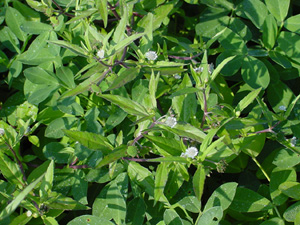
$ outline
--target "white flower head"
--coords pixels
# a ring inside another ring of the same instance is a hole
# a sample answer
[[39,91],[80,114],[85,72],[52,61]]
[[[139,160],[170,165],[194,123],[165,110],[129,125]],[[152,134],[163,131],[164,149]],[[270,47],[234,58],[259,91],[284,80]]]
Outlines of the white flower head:
[[181,79],[181,76],[179,74],[175,74],[174,77],[176,79]]
[[286,111],[286,107],[284,105],[280,105],[282,106],[279,106],[279,110],[282,111]]
[[102,49],[97,52],[97,56],[101,59],[105,58],[104,55],[105,55],[105,51]]
[[209,74],[212,74],[214,70],[214,64],[212,63],[210,64],[209,65],[208,70]]
[[187,150],[186,148],[186,152],[181,154],[181,157],[188,157],[194,159],[198,154],[198,149],[195,147],[189,147]]
[[149,60],[156,60],[157,58],[158,57],[156,52],[154,51],[149,51],[145,53],[145,57]]
[[176,126],[177,122],[176,118],[172,117],[168,117],[165,122],[166,125],[172,128],[174,128]]
[[6,131],[2,128],[0,128],[0,135],[3,135],[5,132]]
[[297,140],[298,139],[294,136],[291,140],[290,143],[291,141],[291,146],[294,147],[295,147]]
[[193,68],[194,71],[199,73],[203,71],[203,67],[200,66],[200,67]]
[[26,213],[27,218],[28,217],[31,217],[32,215],[32,213],[29,209]]

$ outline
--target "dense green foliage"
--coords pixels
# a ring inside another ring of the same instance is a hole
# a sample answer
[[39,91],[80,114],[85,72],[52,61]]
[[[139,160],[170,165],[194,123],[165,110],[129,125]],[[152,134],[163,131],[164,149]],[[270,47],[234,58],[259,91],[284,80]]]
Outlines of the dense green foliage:
[[300,224],[300,185],[297,181],[300,159],[300,88],[300,15],[296,13],[300,8],[299,0],[76,0],[5,0],[0,3],[0,224],[99,224],[103,225],[116,224],[140,225],[145,224],[203,225],[258,224]]

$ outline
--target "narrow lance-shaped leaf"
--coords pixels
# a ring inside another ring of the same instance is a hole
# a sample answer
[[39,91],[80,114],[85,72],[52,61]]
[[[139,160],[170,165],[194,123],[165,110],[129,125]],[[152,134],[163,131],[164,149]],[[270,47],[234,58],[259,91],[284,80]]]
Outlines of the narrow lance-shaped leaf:
[[165,162],[163,162],[159,164],[156,171],[155,180],[154,195],[154,199],[156,202],[160,199],[163,194],[166,183],[168,179],[168,164]]
[[54,162],[52,159],[45,174],[44,179],[43,179],[41,184],[39,193],[40,193],[41,200],[42,202],[48,199],[48,193],[50,193],[52,188],[54,175]]
[[113,82],[107,91],[119,88],[123,86],[136,78],[139,74],[140,69],[135,67],[131,67],[133,68],[126,69],[122,71],[119,75]]
[[10,158],[5,155],[1,153],[0,156],[0,170],[3,176],[8,180],[21,187],[24,186],[23,176],[21,171],[17,163],[13,162]]
[[97,0],[95,1],[96,5],[96,6],[100,14],[104,24],[105,29],[107,27],[108,17],[108,13],[107,0]]
[[61,98],[64,98],[72,96],[77,95],[89,89],[94,84],[100,83],[110,71],[111,70],[107,70],[103,72],[102,75],[100,73],[96,73],[90,76],[89,78],[82,82],[74,88],[69,91],[64,92]]
[[254,101],[254,100],[258,95],[262,88],[260,88],[252,91],[239,102],[235,109],[235,112],[238,117],[244,109]]
[[116,95],[108,94],[103,94],[99,96],[117,105],[129,114],[132,114],[138,116],[147,116],[149,115],[147,111],[143,106],[136,102],[132,100],[131,99]]
[[18,207],[22,200],[24,200],[28,194],[32,191],[37,184],[43,179],[44,175],[44,174],[37,179],[22,190],[12,202],[10,202],[0,214],[0,220],[1,220],[13,213],[17,207]]
[[104,157],[96,167],[97,168],[101,168],[101,167],[113,162],[125,156],[126,155],[127,147],[127,146],[122,145],[120,146],[115,149],[110,153]]
[[215,79],[225,65],[236,57],[237,56],[233,56],[229,57],[223,60],[216,68],[213,72],[211,76],[210,81],[211,82]]
[[82,48],[74,44],[72,44],[68,42],[60,40],[56,40],[58,41],[47,41],[50,43],[55,44],[62,47],[66,48],[77,54],[81,56],[86,57],[88,56],[88,52]]
[[199,164],[197,169],[193,177],[193,188],[196,196],[199,201],[200,201],[204,190],[204,185],[206,176],[206,172],[203,165]]
[[63,131],[66,135],[74,140],[79,142],[81,144],[90,149],[96,150],[100,150],[104,153],[110,153],[113,148],[109,143],[106,137],[103,136],[99,134],[88,132],[83,131],[63,130]]

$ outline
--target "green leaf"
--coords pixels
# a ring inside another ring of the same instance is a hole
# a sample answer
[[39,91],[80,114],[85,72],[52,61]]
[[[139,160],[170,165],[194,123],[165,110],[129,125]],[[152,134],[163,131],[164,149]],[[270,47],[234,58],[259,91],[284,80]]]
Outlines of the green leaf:
[[285,28],[293,32],[300,34],[300,14],[293,16],[288,18],[284,23]]
[[127,46],[131,44],[132,42],[141,37],[145,35],[145,33],[137,33],[125,38],[125,39],[119,42],[111,49],[110,48],[110,53],[112,53],[113,54],[118,52],[122,50]]
[[154,199],[157,203],[161,197],[163,195],[165,186],[168,179],[168,164],[164,162],[163,162],[159,164],[156,170],[155,179],[154,195]]
[[31,34],[42,34],[44,32],[48,32],[52,30],[53,30],[53,28],[52,26],[48,24],[35,21],[26,21],[22,23],[20,27],[24,32]]
[[127,151],[127,146],[122,145],[116,148],[103,158],[100,162],[95,168],[100,168],[108,164],[116,161],[121,158],[125,156]]
[[286,56],[279,52],[275,51],[269,51],[269,55],[272,60],[284,68],[291,68],[292,66],[291,62],[289,60]]
[[267,220],[260,224],[261,225],[285,225],[285,224],[284,220],[278,217],[273,217],[275,218],[272,218],[268,220]]
[[[174,139],[164,137],[156,136],[144,135],[144,137],[145,137],[164,151],[160,153],[164,156],[170,155],[173,156],[178,156],[182,153],[180,140],[178,141]],[[169,154],[165,154],[165,152],[167,153]],[[160,151],[160,149],[157,150]]]
[[57,106],[59,110],[67,114],[73,115],[75,116],[79,116],[84,114],[84,110],[80,104],[76,102],[75,98],[74,96],[70,96],[72,97],[65,98],[60,101],[58,101]]
[[296,182],[292,182],[286,181],[288,182],[281,183],[279,187],[279,190],[284,194],[287,196],[296,200],[300,200],[300,194],[299,190],[300,186],[300,183]]
[[157,126],[172,133],[176,134],[183,137],[187,137],[197,141],[201,143],[205,137],[207,135],[199,129],[187,123],[177,123],[175,127],[172,128],[166,125],[162,124],[158,124]]
[[85,91],[86,91],[91,88],[92,85],[95,84],[100,83],[105,77],[109,71],[110,70],[107,70],[102,73],[103,74],[97,73],[92,74],[89,78],[82,82],[74,88],[68,91],[64,92],[61,98],[64,98],[77,95]]
[[299,63],[300,63],[300,36],[295,33],[288,32],[286,31],[282,31],[279,36],[277,40],[278,42],[278,47],[285,52],[286,55]]
[[58,118],[52,121],[47,127],[45,131],[45,136],[51,138],[60,138],[64,136],[63,128],[64,129],[70,129],[75,125],[78,120],[77,118],[73,117],[61,117],[63,118]]
[[86,210],[91,209],[87,206],[85,206],[76,201],[69,197],[63,196],[62,194],[54,192],[51,192],[51,195],[49,196],[49,200],[46,202],[44,204],[51,209],[55,209],[70,210]]
[[218,40],[225,49],[228,50],[244,54],[248,53],[247,52],[247,50],[246,45],[243,39],[229,28],[226,28],[224,32],[220,35]]
[[19,11],[14,8],[10,7],[7,7],[6,10],[5,19],[6,23],[11,30],[18,38],[20,40],[24,42],[27,36],[25,32],[23,32],[21,28],[20,29],[21,24],[25,22],[25,18],[24,17]]
[[270,13],[275,17],[278,22],[283,22],[288,13],[290,2],[290,0],[265,0],[266,5]]
[[165,210],[165,211],[163,216],[165,224],[172,225],[183,225],[183,221],[182,220],[175,210],[173,209],[169,209]]
[[295,166],[299,164],[300,163],[300,159],[299,154],[296,153],[288,149],[281,149],[275,157],[272,163],[273,164],[281,168],[290,168]]
[[267,95],[268,101],[272,107],[274,111],[278,113],[281,112],[279,108],[280,106],[284,106],[288,108],[289,105],[293,98],[295,97],[293,91],[284,83],[280,81],[278,81],[278,82],[269,86],[267,90]]
[[83,131],[63,130],[64,133],[69,137],[83,145],[88,148],[94,150],[100,150],[104,153],[106,154],[110,152],[114,149],[113,148],[107,139],[107,138],[99,134],[88,132]]
[[123,97],[123,96],[108,94],[103,94],[99,96],[117,105],[129,114],[135,115],[138,116],[149,116],[149,114],[145,108],[143,106],[136,102],[128,98]]
[[44,202],[48,197],[48,193],[50,193],[52,189],[54,176],[54,162],[52,159],[48,167],[44,177],[41,183],[39,193],[40,193],[41,201]]
[[244,60],[241,71],[243,79],[249,86],[255,89],[262,87],[264,90],[268,87],[270,80],[270,76],[267,68],[264,63],[257,59],[251,56],[249,56],[244,58]]
[[260,92],[262,88],[260,88],[252,91],[241,100],[235,108],[235,112],[237,116],[240,116],[241,112],[249,105],[251,104],[258,95]]
[[177,91],[176,91],[169,96],[169,98],[173,98],[179,96],[187,94],[190,94],[195,93],[201,91],[197,88],[191,87],[188,87],[181,89]]
[[117,183],[110,183],[110,184],[104,187],[98,196],[95,200],[93,204],[93,215],[109,220],[113,218],[117,224],[122,224],[125,222],[126,212],[126,203],[117,185]]
[[[83,223],[91,225],[100,225],[98,224],[105,225],[114,225],[114,223],[104,218],[101,218],[97,216],[89,215],[83,215],[75,218],[66,224],[69,225],[83,225]],[[84,221],[86,222],[83,222]]]
[[206,38],[210,38],[214,37],[217,33],[223,30],[229,22],[230,21],[230,17],[226,16],[215,16],[215,18],[212,17],[210,20],[206,19],[211,17],[204,18],[207,20],[202,21],[196,25],[195,29],[198,36],[202,36]]
[[199,225],[205,224],[206,225],[218,225],[221,220],[223,216],[223,211],[222,207],[216,206],[214,207],[213,207],[204,212],[200,217],[200,218],[196,224]]
[[20,45],[19,41],[16,36],[11,30],[10,28],[5,26],[0,31],[0,40],[3,45],[11,51],[14,52],[20,53]]
[[191,212],[195,213],[199,213],[201,210],[201,202],[194,196],[186,196],[180,200],[177,204],[181,205],[183,208]]
[[35,187],[43,178],[44,176],[44,174],[38,178],[33,182],[27,186],[15,197],[13,201],[12,201],[6,206],[4,210],[1,211],[0,216],[0,220],[1,220],[13,213],[15,210],[19,205],[26,197]]
[[271,176],[270,185],[269,190],[270,188],[270,195],[273,201],[273,204],[278,205],[280,205],[284,203],[288,198],[285,194],[283,194],[279,188],[279,186],[283,183],[287,181],[296,181],[296,173],[294,169],[287,169],[275,168],[272,172]]
[[268,12],[267,8],[265,4],[259,0],[243,0],[242,5],[244,12],[246,15],[252,22],[257,28],[261,29],[264,22],[265,18],[268,14]]
[[72,89],[76,87],[76,85],[74,81],[74,75],[72,71],[69,67],[61,67],[56,70],[56,74],[57,78],[63,82],[68,88]]
[[139,75],[140,69],[136,67],[132,67],[132,68],[122,70],[116,79],[114,79],[113,83],[112,83],[107,91],[108,91],[119,88],[123,86],[133,80]]
[[23,179],[23,175],[20,169],[18,164],[13,161],[8,157],[5,154],[1,153],[0,156],[0,170],[3,176],[9,181],[19,186],[19,187],[23,187],[25,184]]
[[61,47],[62,47],[66,48],[70,50],[76,54],[77,54],[83,57],[87,57],[88,56],[88,52],[84,49],[78,46],[79,45],[72,44],[68,42],[60,40],[56,40],[58,41],[48,41],[49,43],[57,45]]
[[24,73],[25,77],[33,83],[36,84],[40,84],[45,85],[43,84],[54,85],[59,85],[57,79],[52,76],[46,71],[40,67],[31,67],[26,69],[25,68]]
[[273,206],[271,202],[266,198],[258,194],[258,193],[246,188],[242,188],[238,187],[233,201],[229,208],[235,211],[240,212],[246,212],[250,213],[251,212],[257,212],[267,210],[273,208]]
[[107,27],[108,17],[108,13],[107,0],[96,0],[95,3],[98,10],[100,14],[104,24],[105,29]]
[[131,161],[128,166],[127,172],[128,170],[128,175],[132,181],[142,187],[150,196],[154,197],[154,180],[152,175],[150,171],[144,167],[139,164],[135,162]]
[[235,55],[233,56],[233,52],[229,50],[222,52],[217,58],[216,62],[217,64],[218,65],[228,58],[235,57],[232,59],[222,68],[221,73],[224,76],[231,76],[237,73],[241,67],[243,62],[244,56],[242,55]]
[[283,215],[284,219],[289,222],[294,222],[296,219],[297,214],[300,212],[300,203],[299,201],[295,203],[286,209]]
[[197,169],[193,177],[193,188],[196,196],[199,201],[201,201],[201,199],[204,189],[204,185],[206,176],[206,172],[203,165],[199,164],[201,165],[198,165]]
[[204,211],[206,211],[213,207],[217,206],[221,206],[223,211],[227,209],[229,207],[233,200],[236,192],[237,186],[238,184],[234,182],[229,182],[222,185],[215,190],[208,200],[205,206]]
[[129,202],[129,204],[127,208],[126,223],[126,224],[131,225],[138,225],[143,224],[145,216],[146,208],[145,202],[144,202],[143,198],[141,198],[137,197],[139,198],[134,198],[133,200]]
[[53,160],[57,163],[69,163],[73,157],[74,151],[74,149],[70,147],[69,148],[66,144],[55,142],[51,142],[47,144],[46,144],[43,149],[44,156],[48,159]]
[[228,65],[229,62],[235,59],[236,56],[232,56],[230,57],[229,57],[225,59],[219,64],[218,65],[214,70],[211,76],[211,81],[215,80],[216,77],[225,66]]
[[265,47],[270,50],[274,47],[276,41],[277,33],[277,26],[275,18],[271,15],[273,14],[269,14],[265,19],[262,29],[263,31],[262,39]]

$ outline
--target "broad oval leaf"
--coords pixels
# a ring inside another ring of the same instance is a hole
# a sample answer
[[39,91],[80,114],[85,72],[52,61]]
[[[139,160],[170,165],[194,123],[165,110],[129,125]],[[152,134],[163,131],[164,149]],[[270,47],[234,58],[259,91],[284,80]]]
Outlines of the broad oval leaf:
[[85,224],[94,225],[100,225],[98,224],[105,225],[114,225],[114,223],[104,218],[101,218],[97,216],[89,215],[83,215],[75,218],[69,222],[68,223],[67,225],[81,225]]
[[[215,206],[221,206],[223,211],[227,209],[229,207],[233,200],[236,192],[237,186],[238,184],[234,182],[230,182],[222,185],[215,190],[208,200],[205,206],[204,211],[206,211]],[[223,194],[226,193],[226,195]]]
[[243,79],[248,85],[255,89],[260,88],[266,89],[268,87],[270,80],[270,76],[267,68],[263,62],[251,56],[249,56],[244,58],[244,61],[242,65],[242,71],[241,71]]
[[[285,28],[286,28],[291,31],[296,33],[300,34],[300,14],[293,16],[287,19],[284,23]],[[281,1],[284,2],[286,1]]]
[[266,16],[268,15],[268,11],[266,6],[262,1],[258,0],[243,0],[242,5],[243,8],[246,15],[258,29],[262,28],[262,26]]
[[236,191],[236,194],[231,205],[230,204],[230,209],[231,209],[238,212],[249,212],[247,213],[253,212],[257,212],[267,210],[273,208],[273,206],[271,202],[266,198],[255,192],[251,190],[246,188],[242,188],[238,187]]
[[270,13],[275,17],[278,22],[283,22],[288,13],[290,2],[290,0],[265,0],[266,5]]
[[57,85],[59,84],[57,80],[57,79],[50,75],[50,74],[40,67],[31,67],[26,69],[25,68],[24,73],[25,77],[33,83],[35,84],[39,84],[46,85],[44,84],[51,85]]
[[279,190],[283,193],[289,197],[294,199],[296,200],[300,200],[300,191],[299,193],[300,187],[300,183],[296,182],[286,181],[288,182],[285,182],[281,184],[280,183]]

